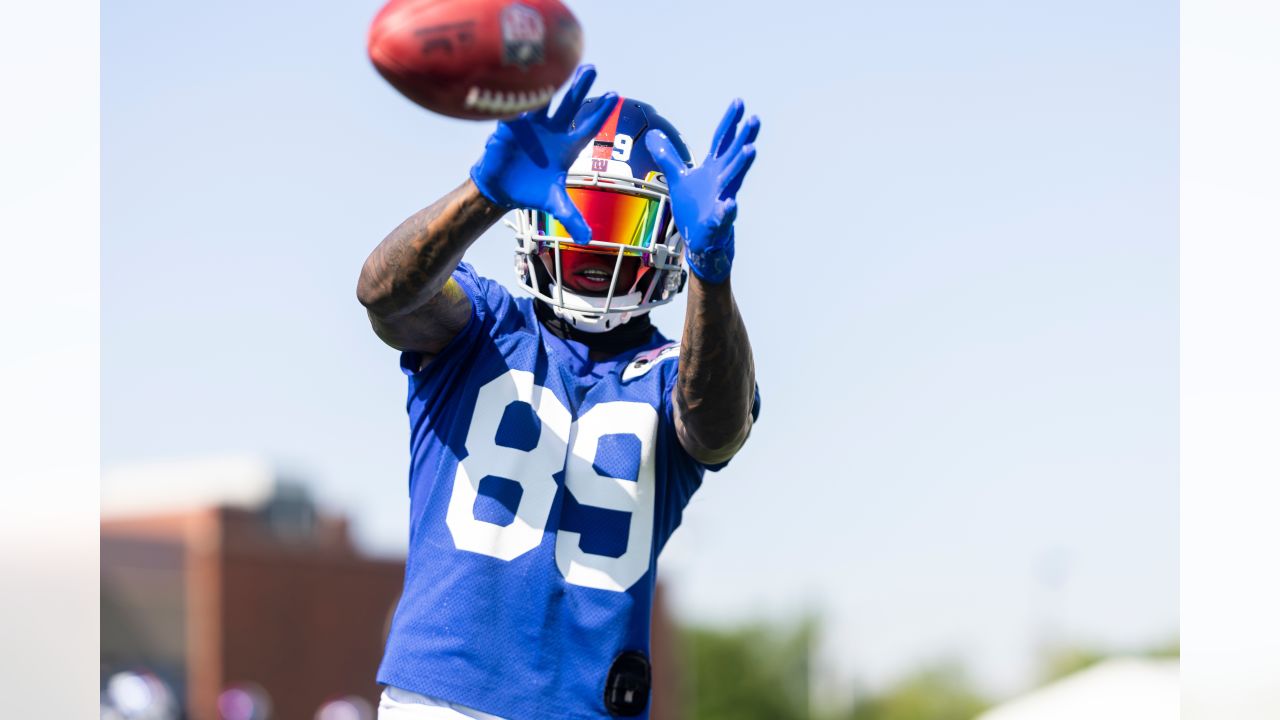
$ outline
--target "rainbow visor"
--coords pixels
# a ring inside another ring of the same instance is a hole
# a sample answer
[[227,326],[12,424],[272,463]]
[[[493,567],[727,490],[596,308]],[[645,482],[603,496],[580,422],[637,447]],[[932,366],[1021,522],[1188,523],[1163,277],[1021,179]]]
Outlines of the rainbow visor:
[[592,244],[586,247],[573,245],[571,236],[561,223],[548,213],[534,212],[537,232],[553,240],[565,239],[560,248],[599,252],[617,253],[619,246],[625,246],[623,250],[626,255],[640,255],[651,248],[654,242],[663,240],[661,236],[670,218],[669,204],[663,199],[636,195],[593,187],[567,187],[568,196],[582,214],[592,232]]

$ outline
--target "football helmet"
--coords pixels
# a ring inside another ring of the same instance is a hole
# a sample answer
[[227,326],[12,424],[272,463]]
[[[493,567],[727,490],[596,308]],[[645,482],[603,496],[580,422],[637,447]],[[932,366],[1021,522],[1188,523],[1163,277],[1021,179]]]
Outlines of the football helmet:
[[[644,142],[644,133],[658,128],[670,138],[682,160],[691,165],[690,154],[675,128],[648,104],[631,98],[619,97],[601,129],[569,168],[565,182],[567,193],[591,229],[591,241],[577,245],[562,224],[548,212],[526,209],[517,210],[516,224],[508,223],[516,232],[515,268],[518,284],[536,299],[549,305],[557,317],[583,332],[604,333],[651,309],[669,302],[683,290],[687,276],[684,266],[684,243],[673,221],[667,183]],[[593,111],[601,98],[586,99],[575,118],[575,125]]]

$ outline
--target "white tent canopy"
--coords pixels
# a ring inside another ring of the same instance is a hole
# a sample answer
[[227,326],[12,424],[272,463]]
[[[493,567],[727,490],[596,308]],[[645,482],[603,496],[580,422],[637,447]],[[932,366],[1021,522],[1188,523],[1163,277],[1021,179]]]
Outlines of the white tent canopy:
[[1119,658],[1105,661],[995,707],[979,716],[978,720],[1152,720],[1177,720],[1180,715],[1179,665],[1177,660]]

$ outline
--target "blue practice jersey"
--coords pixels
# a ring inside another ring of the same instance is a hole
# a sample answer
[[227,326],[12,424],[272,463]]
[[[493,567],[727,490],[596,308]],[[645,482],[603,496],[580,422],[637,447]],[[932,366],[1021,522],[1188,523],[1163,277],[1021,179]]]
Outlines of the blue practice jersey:
[[650,342],[605,361],[591,362],[583,345],[555,337],[536,317],[532,298],[518,298],[463,263],[452,275],[472,300],[473,316],[459,336],[422,371],[418,354],[404,353],[400,362],[409,379],[408,412],[411,420],[410,535],[404,590],[392,624],[377,681],[512,719],[610,717],[605,702],[606,680],[615,661],[629,652],[647,656],[656,560],[707,469],[684,452],[675,435],[670,398],[678,367],[678,347],[655,330]]

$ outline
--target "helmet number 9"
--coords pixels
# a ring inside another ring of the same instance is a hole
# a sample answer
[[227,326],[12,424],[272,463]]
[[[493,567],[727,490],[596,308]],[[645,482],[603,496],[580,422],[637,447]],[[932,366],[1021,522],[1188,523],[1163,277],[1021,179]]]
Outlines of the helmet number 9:
[[612,155],[612,159],[623,162],[627,162],[630,158],[632,149],[633,138],[628,135],[619,133],[615,135]]

